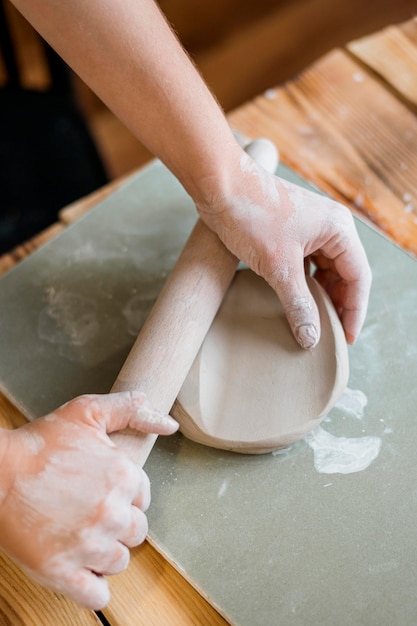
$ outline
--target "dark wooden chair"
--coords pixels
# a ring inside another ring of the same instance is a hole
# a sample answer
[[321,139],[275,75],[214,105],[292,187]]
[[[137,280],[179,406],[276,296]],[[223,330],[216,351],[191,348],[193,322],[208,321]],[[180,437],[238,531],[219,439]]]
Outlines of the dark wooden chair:
[[6,251],[34,235],[56,220],[57,212],[65,205],[105,184],[108,179],[105,168],[76,101],[73,89],[70,70],[60,57],[42,40],[51,80],[49,88],[44,91],[25,88],[22,84],[16,55],[16,51],[5,9],[4,0],[0,0],[0,50],[6,72],[6,81],[0,88],[0,252]]

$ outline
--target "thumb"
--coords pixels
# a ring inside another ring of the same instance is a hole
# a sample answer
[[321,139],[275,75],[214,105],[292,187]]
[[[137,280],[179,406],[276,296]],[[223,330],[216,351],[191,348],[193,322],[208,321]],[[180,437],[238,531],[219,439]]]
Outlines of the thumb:
[[320,319],[318,309],[315,301],[308,287],[302,263],[300,265],[301,269],[292,275],[290,280],[282,281],[276,285],[272,285],[276,292],[279,298],[294,336],[299,345],[305,349],[309,349],[313,348],[318,344],[320,337]]
[[144,433],[153,433],[161,435],[167,435],[172,434],[178,430],[179,424],[171,417],[151,406],[143,392],[137,391],[124,391],[100,395],[94,394],[80,396],[66,405],[66,410],[79,411],[87,417],[92,417],[97,424],[109,434],[129,427]]

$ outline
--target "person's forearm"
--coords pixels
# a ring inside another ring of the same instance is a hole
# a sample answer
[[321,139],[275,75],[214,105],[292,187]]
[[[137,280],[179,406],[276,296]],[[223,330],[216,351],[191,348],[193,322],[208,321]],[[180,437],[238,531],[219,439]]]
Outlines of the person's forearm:
[[148,148],[168,166],[194,200],[200,216],[233,254],[266,279],[280,298],[297,341],[305,348],[312,348],[320,338],[320,322],[317,308],[305,280],[304,259],[314,254],[316,267],[320,257],[322,279],[343,322],[347,340],[353,343],[359,332],[365,316],[371,279],[370,269],[350,212],[339,205],[273,176],[244,153],[233,136],[224,115],[161,15],[153,0],[13,0],[18,8],[74,69]]
[[14,4],[78,74],[148,148],[165,163],[178,178],[193,198],[198,200],[201,193],[211,193],[210,189],[202,189],[203,181],[213,181],[215,191],[223,175],[227,176],[227,163],[235,161],[240,152],[223,114],[204,82],[180,45],[153,0],[37,0],[13,0]]

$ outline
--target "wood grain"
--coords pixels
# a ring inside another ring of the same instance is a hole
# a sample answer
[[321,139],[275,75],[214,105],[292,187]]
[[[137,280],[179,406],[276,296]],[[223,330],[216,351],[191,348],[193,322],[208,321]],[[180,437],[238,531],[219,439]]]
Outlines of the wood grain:
[[56,626],[97,626],[102,623],[93,612],[81,609],[74,603],[45,589],[28,578],[7,556],[0,552],[0,625],[5,626]]
[[132,559],[128,570],[109,581],[113,599],[103,613],[112,626],[140,625],[165,626],[223,626],[228,623],[169,563],[147,542],[132,551]]
[[320,188],[368,218],[386,234],[410,252],[417,255],[417,119],[416,114],[361,65],[355,62],[347,52],[335,49],[294,80],[249,103],[230,115],[231,123],[248,136],[256,136],[263,132],[279,146],[282,160]]
[[396,27],[392,26],[372,36],[359,39],[348,44],[347,49],[357,58],[373,70],[386,81],[387,86],[393,88],[411,104],[417,106],[417,81],[415,75],[415,69],[417,62],[417,17],[403,26]]
[[13,428],[17,428],[27,423],[27,420],[19,410],[19,409],[14,406],[1,392],[0,394],[0,428],[5,428],[9,429]]
[[355,0],[347,2],[330,3],[326,0],[294,0],[276,2],[266,11],[240,29],[230,29],[217,44],[195,52],[194,57],[199,69],[227,112],[275,84],[279,84],[295,76],[327,51],[348,41],[377,30],[388,24],[412,17],[416,5],[411,2],[393,3],[389,0],[378,0],[378,11],[374,4]]
[[[205,0],[197,3],[193,0],[159,0],[160,6],[225,110],[229,111],[274,85],[291,78],[331,48],[379,29],[387,25],[411,18],[416,10],[415,0],[377,0],[371,3],[360,0],[261,0],[257,2],[230,0]],[[75,85],[81,107],[85,113],[96,142],[101,151],[111,177],[117,177],[139,166],[151,158],[145,148],[81,81],[75,79]],[[44,89],[50,81],[36,36],[9,2],[7,7],[18,46],[19,65],[25,86]],[[0,84],[5,79],[0,56]]]
[[18,263],[44,244],[60,233],[64,228],[64,224],[57,222],[52,225],[31,239],[25,242],[0,257],[0,276],[7,271],[13,268]]

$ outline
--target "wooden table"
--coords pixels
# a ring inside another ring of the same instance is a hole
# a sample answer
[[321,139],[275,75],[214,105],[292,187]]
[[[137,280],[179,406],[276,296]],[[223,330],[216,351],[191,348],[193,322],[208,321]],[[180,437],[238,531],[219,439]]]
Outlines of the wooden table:
[[[264,94],[230,114],[229,119],[233,127],[249,137],[267,136],[279,146],[282,161],[332,196],[344,202],[355,212],[363,215],[413,255],[417,255],[417,22],[415,19],[349,44],[343,49],[332,51],[294,80],[280,87],[273,87]],[[112,626],[157,625],[217,625],[227,623],[148,542],[132,551],[131,565],[125,573],[111,579],[112,602],[100,615],[82,610],[72,603],[41,588],[30,580],[6,557],[0,554],[0,624],[27,625],[92,625],[107,620]],[[59,222],[33,240],[0,258],[0,273],[6,271],[115,189],[122,181],[116,182],[63,210]],[[0,397],[0,427],[15,427],[24,422],[22,415],[6,399]],[[141,603],[130,603],[132,585],[144,589]]]

